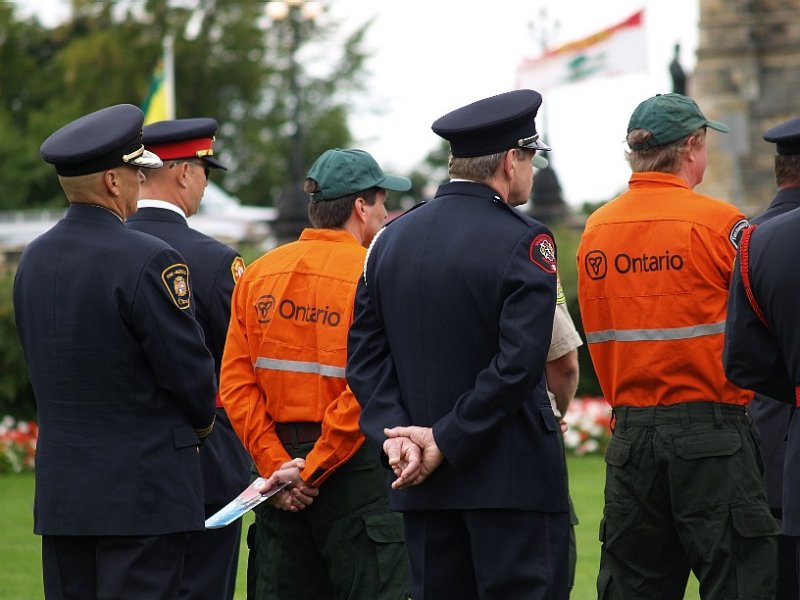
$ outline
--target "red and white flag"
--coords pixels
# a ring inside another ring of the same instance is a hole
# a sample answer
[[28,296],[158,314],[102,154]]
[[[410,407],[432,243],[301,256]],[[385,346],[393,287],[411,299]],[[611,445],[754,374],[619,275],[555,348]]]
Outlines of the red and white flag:
[[647,70],[647,52],[644,22],[644,10],[640,10],[622,22],[582,39],[568,43],[549,51],[536,59],[523,59],[517,69],[517,87],[534,89],[540,91],[549,89],[600,75],[608,76],[632,73]]

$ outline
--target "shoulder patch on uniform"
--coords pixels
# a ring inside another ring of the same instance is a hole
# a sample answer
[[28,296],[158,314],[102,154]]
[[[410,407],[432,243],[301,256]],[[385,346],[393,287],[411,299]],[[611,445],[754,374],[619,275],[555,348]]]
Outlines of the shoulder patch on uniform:
[[555,246],[553,239],[550,235],[544,234],[540,234],[534,238],[529,249],[529,257],[532,262],[543,270],[554,275],[557,273]]
[[742,233],[749,225],[749,223],[746,219],[742,219],[733,225],[729,233],[729,239],[733,246],[738,249]]
[[557,273],[556,292],[556,303],[557,305],[566,303],[566,299],[559,276]]
[[243,259],[241,256],[237,256],[232,262],[231,267],[231,271],[234,283],[238,283],[245,270],[245,264]]
[[189,270],[187,265],[180,263],[176,263],[166,268],[162,273],[162,280],[171,298],[177,307],[183,310],[190,308],[191,293],[189,286]]

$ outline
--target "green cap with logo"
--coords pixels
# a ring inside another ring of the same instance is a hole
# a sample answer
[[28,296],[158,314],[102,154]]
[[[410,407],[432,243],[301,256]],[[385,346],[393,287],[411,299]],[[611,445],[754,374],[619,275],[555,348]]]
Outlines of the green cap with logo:
[[640,103],[631,115],[627,129],[628,133],[639,129],[648,131],[652,134],[650,138],[637,143],[629,144],[632,150],[642,150],[671,143],[683,138],[699,128],[706,126],[723,133],[729,133],[729,126],[717,121],[707,119],[693,99],[681,94],[673,93],[655,95]]
[[393,191],[407,191],[413,186],[409,178],[385,174],[373,157],[365,151],[356,149],[341,149],[337,148],[325,151],[314,163],[308,173],[307,177],[316,181],[321,191],[311,194],[312,201],[333,200],[375,187]]

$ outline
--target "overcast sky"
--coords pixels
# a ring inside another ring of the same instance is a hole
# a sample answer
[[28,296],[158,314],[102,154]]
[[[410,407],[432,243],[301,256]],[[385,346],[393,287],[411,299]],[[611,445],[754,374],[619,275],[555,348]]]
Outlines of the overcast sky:
[[[415,2],[370,3],[357,0],[339,0],[330,7],[338,14],[364,14],[369,6],[377,16],[368,38],[374,51],[372,97],[385,111],[383,115],[365,116],[353,121],[362,146],[382,162],[398,169],[412,168],[439,140],[430,130],[431,123],[444,113],[475,100],[515,88],[517,66],[523,57],[537,56],[540,51],[539,32],[529,28],[529,23],[541,24],[540,11],[545,2],[533,0],[495,0],[491,2],[467,2],[456,0],[440,0],[424,3],[424,14],[409,9]],[[589,80],[545,93],[539,121],[546,117],[550,155],[568,201],[576,205],[585,200],[605,200],[627,186],[630,171],[624,159],[624,140],[629,116],[639,102],[655,94],[672,91],[668,68],[675,42],[682,44],[681,61],[687,72],[694,68],[698,21],[697,0],[648,1],[636,0],[593,1],[587,0],[562,0],[547,3],[548,21],[560,23],[554,36],[551,32],[551,47],[581,38],[618,23],[644,7],[648,44],[648,72],[634,75]]]
[[[357,103],[350,122],[359,147],[371,152],[384,167],[400,174],[413,168],[439,141],[429,128],[433,121],[444,113],[478,99],[514,89],[516,67],[523,58],[539,55],[544,31],[552,47],[590,35],[615,24],[644,7],[647,36],[648,72],[611,78],[597,78],[546,92],[538,121],[554,151],[549,155],[560,179],[566,200],[576,205],[585,200],[604,200],[625,188],[630,173],[624,155],[627,120],[638,103],[654,94],[672,91],[668,70],[675,42],[682,45],[681,61],[687,72],[693,70],[698,33],[698,0],[614,0],[606,3],[589,0],[530,0],[373,2],[366,0],[329,0],[326,8],[350,30],[374,16],[366,43],[372,54],[369,64],[371,72],[369,93]],[[25,0],[21,5],[27,12],[35,12],[50,23],[68,14],[69,0]],[[542,7],[546,6],[547,19],[541,19]]]

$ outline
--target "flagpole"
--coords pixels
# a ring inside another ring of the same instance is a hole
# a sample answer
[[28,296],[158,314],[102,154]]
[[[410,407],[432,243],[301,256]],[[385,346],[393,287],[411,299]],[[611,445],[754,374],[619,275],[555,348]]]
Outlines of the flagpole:
[[[537,23],[529,22],[529,30],[532,36],[539,47],[540,55],[544,56],[550,48],[553,39],[557,34],[560,27],[560,21],[549,18],[546,6],[542,6],[539,10],[539,19]],[[537,89],[543,96],[543,100],[539,114],[540,119],[540,135],[544,142],[549,145],[548,102],[549,88]]]
[[172,34],[166,34],[163,41],[163,57],[164,79],[166,106],[166,119],[171,120],[176,118],[175,111],[176,102],[175,101],[175,85],[174,62],[174,39]]

